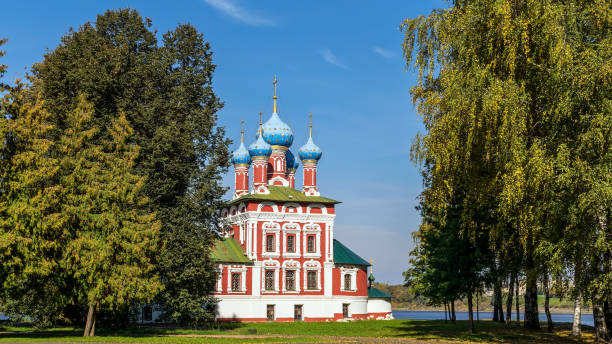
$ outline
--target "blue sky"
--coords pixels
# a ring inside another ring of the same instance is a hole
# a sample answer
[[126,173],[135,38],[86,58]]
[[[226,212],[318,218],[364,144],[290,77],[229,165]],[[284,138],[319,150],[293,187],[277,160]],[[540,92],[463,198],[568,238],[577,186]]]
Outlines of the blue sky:
[[[307,140],[307,112],[313,113],[313,138],[324,152],[319,167],[318,181],[322,195],[343,201],[337,208],[335,237],[366,259],[373,259],[377,281],[401,283],[413,244],[411,233],[418,228],[420,218],[414,207],[422,186],[418,170],[410,160],[409,152],[412,139],[422,126],[412,104],[409,89],[415,82],[415,72],[406,70],[401,52],[402,34],[398,28],[403,19],[429,13],[433,8],[446,6],[443,1],[257,1],[235,0],[189,0],[167,1],[11,1],[4,4],[0,19],[0,36],[10,40],[3,48],[8,52],[0,62],[9,65],[6,82],[23,76],[31,64],[41,60],[45,51],[54,49],[70,27],[78,27],[108,9],[131,7],[153,20],[153,28],[163,33],[181,23],[189,22],[200,30],[211,44],[217,68],[214,77],[215,92],[226,103],[219,115],[219,124],[226,127],[229,138],[239,143],[240,120],[245,119],[247,146],[254,138],[260,110],[264,112],[264,122],[272,111],[272,83],[274,75],[278,75],[279,116],[295,130],[294,153]],[[232,170],[224,180],[228,187],[233,183]],[[301,184],[300,171],[296,179]]]

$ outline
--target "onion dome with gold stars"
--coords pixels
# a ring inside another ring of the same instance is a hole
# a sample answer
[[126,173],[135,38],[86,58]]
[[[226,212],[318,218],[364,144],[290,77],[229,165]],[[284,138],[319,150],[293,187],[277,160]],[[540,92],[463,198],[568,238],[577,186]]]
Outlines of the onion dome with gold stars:
[[[244,132],[244,128],[242,128],[241,131],[241,142],[239,148],[233,152],[231,160],[234,165],[249,165],[251,162],[251,157],[249,153],[246,149],[244,145],[244,139],[243,141]],[[244,125],[244,121],[242,121],[242,125]]]
[[292,129],[279,118],[277,111],[277,104],[276,85],[278,81],[276,76],[273,83],[274,87],[274,95],[273,97],[274,101],[272,117],[263,125],[263,139],[269,144],[273,146],[278,146],[289,147],[293,142],[294,135]]
[[259,157],[264,157],[266,158],[270,156],[272,151],[270,145],[263,138],[261,134],[262,130],[262,122],[261,118],[262,114],[260,111],[260,120],[258,132],[256,141],[251,144],[249,148],[248,152],[252,158]]
[[320,148],[313,142],[312,135],[312,116],[313,115],[309,114],[310,121],[309,126],[309,138],[306,144],[301,147],[298,152],[299,157],[303,161],[308,160],[312,160],[317,161],[322,157],[322,152]]

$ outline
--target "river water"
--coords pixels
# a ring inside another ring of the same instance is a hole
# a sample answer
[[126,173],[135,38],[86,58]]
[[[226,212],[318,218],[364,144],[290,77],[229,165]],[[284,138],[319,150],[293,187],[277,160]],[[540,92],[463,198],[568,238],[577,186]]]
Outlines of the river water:
[[[431,320],[444,320],[444,311],[405,311],[395,310],[392,313],[395,319]],[[573,320],[573,314],[551,314],[553,322],[566,322],[571,323]],[[593,326],[594,322],[592,314],[583,314],[581,317],[581,321],[583,325],[588,325]],[[455,312],[457,320],[468,320],[468,312]],[[492,319],[493,315],[493,312],[479,312],[479,319]],[[543,312],[539,314],[540,321],[546,322],[546,316]],[[514,322],[516,315],[514,312],[512,316]],[[523,314],[520,314],[520,319],[523,320]],[[474,318],[476,321],[476,312],[474,312]]]
[[[392,312],[394,319],[432,320],[444,320],[444,312],[440,311],[404,311],[396,310]],[[552,314],[552,318],[554,322],[567,322],[571,323],[573,320],[573,314]],[[581,317],[582,324],[593,326],[593,316],[589,314]],[[468,312],[456,312],[456,316],[457,320],[468,320]],[[480,319],[492,319],[492,312],[480,312],[479,315]],[[539,316],[541,321],[546,321],[546,316],[542,312]],[[2,314],[0,314],[0,320],[6,320],[7,318]],[[521,321],[523,318],[523,314],[520,315]],[[474,313],[474,319],[476,319],[476,313]],[[515,314],[513,314],[513,321],[515,318]]]

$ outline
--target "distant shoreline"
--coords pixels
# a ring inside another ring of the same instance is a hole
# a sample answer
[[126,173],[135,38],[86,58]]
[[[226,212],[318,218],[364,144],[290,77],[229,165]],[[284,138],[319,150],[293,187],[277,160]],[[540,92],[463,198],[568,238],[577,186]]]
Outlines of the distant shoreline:
[[[392,310],[395,311],[404,311],[427,312],[444,312],[444,308],[432,307],[393,307]],[[573,309],[561,308],[551,308],[550,310],[551,314],[573,314]],[[588,309],[581,312],[582,315],[592,315],[592,310]],[[457,312],[466,312],[469,310],[466,308],[462,308],[458,307],[454,310]],[[479,310],[479,312],[493,312],[493,308],[484,308]],[[539,312],[543,314],[545,313],[543,307],[539,307]],[[513,316],[515,313],[515,309],[513,309]],[[476,313],[476,309],[474,307],[474,313]],[[521,313],[523,310],[521,308]]]

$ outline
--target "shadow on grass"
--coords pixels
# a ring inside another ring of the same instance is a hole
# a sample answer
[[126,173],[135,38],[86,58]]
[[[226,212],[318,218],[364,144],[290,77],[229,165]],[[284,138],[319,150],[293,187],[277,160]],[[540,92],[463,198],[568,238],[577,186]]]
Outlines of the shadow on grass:
[[547,332],[545,326],[539,331],[526,329],[514,325],[510,326],[500,323],[495,323],[491,321],[485,321],[475,322],[475,333],[469,333],[469,321],[457,321],[456,325],[450,322],[425,320],[425,321],[408,320],[392,326],[388,326],[390,330],[395,330],[398,334],[394,337],[405,337],[423,340],[432,339],[458,340],[462,341],[493,342],[545,343],[566,344],[584,343],[584,338],[578,339],[561,334],[560,331],[566,331],[563,328],[557,329],[551,333]]
[[[236,322],[230,323],[215,323],[202,327],[198,327],[188,328],[170,325],[146,325],[130,327],[123,329],[106,329],[104,328],[96,329],[95,334],[96,337],[149,337],[177,335],[218,334],[229,334],[247,331],[246,327],[248,324]],[[38,329],[25,325],[18,326],[0,326],[0,340],[6,338],[37,339],[58,339],[68,337],[79,337],[83,335],[83,329],[75,328],[62,328]]]

